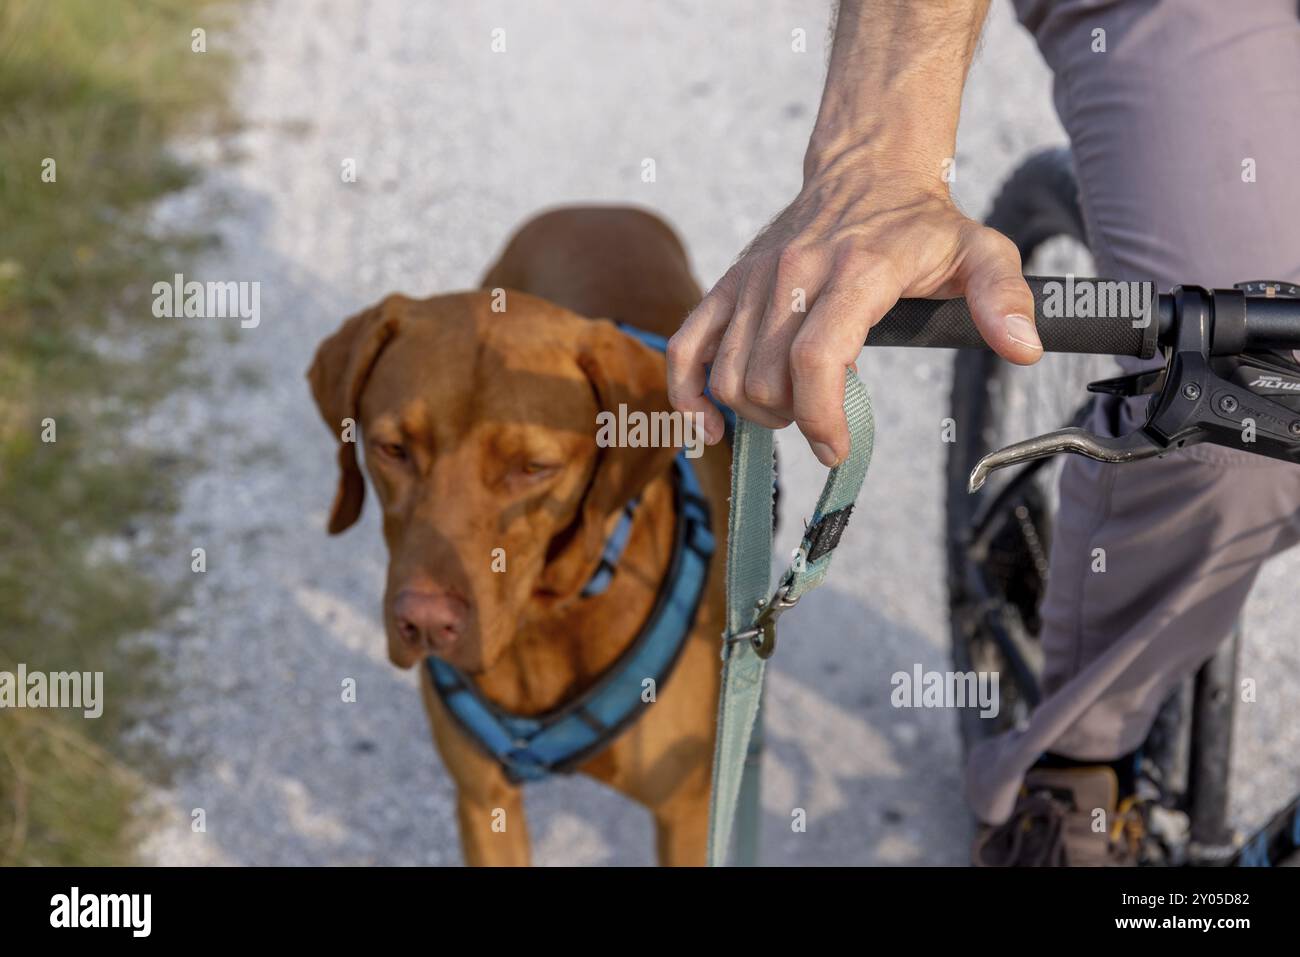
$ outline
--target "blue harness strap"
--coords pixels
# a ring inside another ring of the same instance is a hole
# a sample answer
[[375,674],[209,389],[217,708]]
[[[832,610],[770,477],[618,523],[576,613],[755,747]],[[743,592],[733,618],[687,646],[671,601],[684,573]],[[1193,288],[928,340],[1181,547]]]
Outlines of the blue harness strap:
[[[486,754],[495,759],[512,782],[536,781],[554,772],[569,772],[598,753],[643,712],[647,704],[642,697],[647,679],[653,679],[656,691],[670,675],[690,633],[703,593],[715,545],[707,503],[690,462],[683,451],[676,456],[673,467],[676,525],[672,559],[652,609],[636,638],[596,682],[577,698],[539,716],[511,714],[486,698],[473,682],[445,661],[432,657],[426,660],[434,689],[451,715]],[[599,567],[582,591],[584,597],[600,594],[608,587],[628,541],[638,501],[629,502],[604,547]],[[667,346],[664,338],[619,323],[623,331],[661,352]],[[721,407],[730,427],[735,419],[730,410]]]
[[[666,353],[667,345],[667,339],[657,334],[621,323],[617,323],[620,330],[659,352]],[[736,426],[736,414],[731,408],[713,399],[711,392],[706,386],[704,395],[712,401],[724,418],[725,438],[731,446]]]
[[615,529],[606,542],[596,571],[580,593],[584,598],[603,593],[611,582],[615,571],[630,538],[632,525],[639,502],[639,497],[629,502],[624,508]]

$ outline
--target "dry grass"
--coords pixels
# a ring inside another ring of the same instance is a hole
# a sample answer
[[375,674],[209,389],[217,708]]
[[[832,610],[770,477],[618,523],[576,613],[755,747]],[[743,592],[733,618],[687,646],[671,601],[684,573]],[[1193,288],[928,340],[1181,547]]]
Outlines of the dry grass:
[[[149,321],[147,284],[183,261],[190,244],[152,237],[144,227],[150,202],[188,182],[189,174],[165,150],[165,137],[188,124],[222,119],[221,94],[230,66],[222,54],[191,52],[191,29],[205,26],[211,35],[231,10],[189,0],[5,0],[0,6],[0,411],[0,670],[24,661],[31,670],[103,670],[109,705],[159,692],[147,661],[126,652],[123,638],[155,621],[167,599],[125,559],[106,559],[92,547],[105,539],[128,540],[167,511],[180,469],[121,442],[122,426],[164,394],[183,343]],[[0,710],[0,864],[114,864],[130,861],[133,838],[129,811],[140,793],[140,781],[125,765],[118,735],[129,712],[110,706],[99,721],[84,720],[78,712]],[[146,358],[129,362],[104,357],[96,344],[116,336],[141,336]],[[41,442],[42,420],[57,422],[57,442]],[[57,181],[41,181],[46,157],[56,161]]]

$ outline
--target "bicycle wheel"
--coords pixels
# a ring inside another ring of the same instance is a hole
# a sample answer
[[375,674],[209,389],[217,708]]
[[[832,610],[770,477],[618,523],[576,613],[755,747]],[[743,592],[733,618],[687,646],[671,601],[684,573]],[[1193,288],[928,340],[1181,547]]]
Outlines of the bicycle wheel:
[[[1042,668],[1038,608],[1045,586],[1060,463],[1050,459],[1007,474],[996,473],[977,494],[967,493],[967,479],[978,458],[992,449],[1069,424],[1082,410],[1088,382],[1114,374],[1114,360],[1104,357],[1049,354],[1033,367],[1017,367],[983,350],[963,350],[955,354],[951,399],[954,440],[948,450],[946,473],[946,525],[952,660],[955,670],[999,673],[1000,710],[996,718],[982,718],[974,707],[958,711],[964,748],[1023,722],[1039,698]],[[1051,149],[1032,156],[1013,173],[996,198],[985,222],[1015,241],[1028,272],[1042,275],[1093,274],[1070,154],[1066,149]]]

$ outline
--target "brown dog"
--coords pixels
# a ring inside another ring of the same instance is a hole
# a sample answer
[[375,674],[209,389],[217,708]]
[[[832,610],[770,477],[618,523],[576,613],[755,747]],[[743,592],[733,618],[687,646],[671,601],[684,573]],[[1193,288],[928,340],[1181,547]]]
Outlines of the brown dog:
[[[681,244],[668,225],[648,213],[626,208],[574,208],[545,213],[522,227],[484,279],[481,291],[414,300],[396,294],[353,317],[320,346],[308,377],[325,422],[339,438],[339,485],[328,525],[331,534],[346,530],[359,516],[365,489],[348,423],[365,447],[365,464],[379,500],[390,560],[384,606],[389,657],[405,669],[433,654],[468,675],[487,699],[514,714],[541,715],[582,693],[630,646],[653,605],[673,551],[675,520],[671,447],[599,448],[596,415],[603,410],[668,411],[664,356],[597,317],[610,317],[668,337],[701,296]],[[705,854],[711,759],[720,670],[728,465],[725,444],[694,460],[717,542],[695,623],[671,677],[611,745],[578,768],[651,809],[656,825],[660,863],[701,864]],[[422,690],[436,745],[458,788],[458,816],[465,860],[472,864],[526,864],[530,853],[521,791],[448,713],[422,666]],[[606,591],[582,596],[625,504],[640,495],[629,540]]]

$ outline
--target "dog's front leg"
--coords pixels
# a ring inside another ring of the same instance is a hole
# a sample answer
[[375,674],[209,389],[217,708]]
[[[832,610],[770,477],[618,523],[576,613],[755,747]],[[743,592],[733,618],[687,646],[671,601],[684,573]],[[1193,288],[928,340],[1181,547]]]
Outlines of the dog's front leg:
[[473,866],[528,866],[530,862],[530,846],[524,808],[522,789],[503,784],[484,793],[471,794],[463,787],[458,794],[457,809],[463,854],[466,864]]
[[708,827],[709,793],[707,789],[694,789],[674,796],[672,800],[654,809],[657,855],[660,866],[703,866],[706,862]]
[[421,668],[421,690],[436,747],[457,788],[457,814],[464,862],[472,866],[527,866],[530,862],[530,847],[521,788],[511,784],[498,764],[478,750],[455,724],[432,689],[427,669]]

